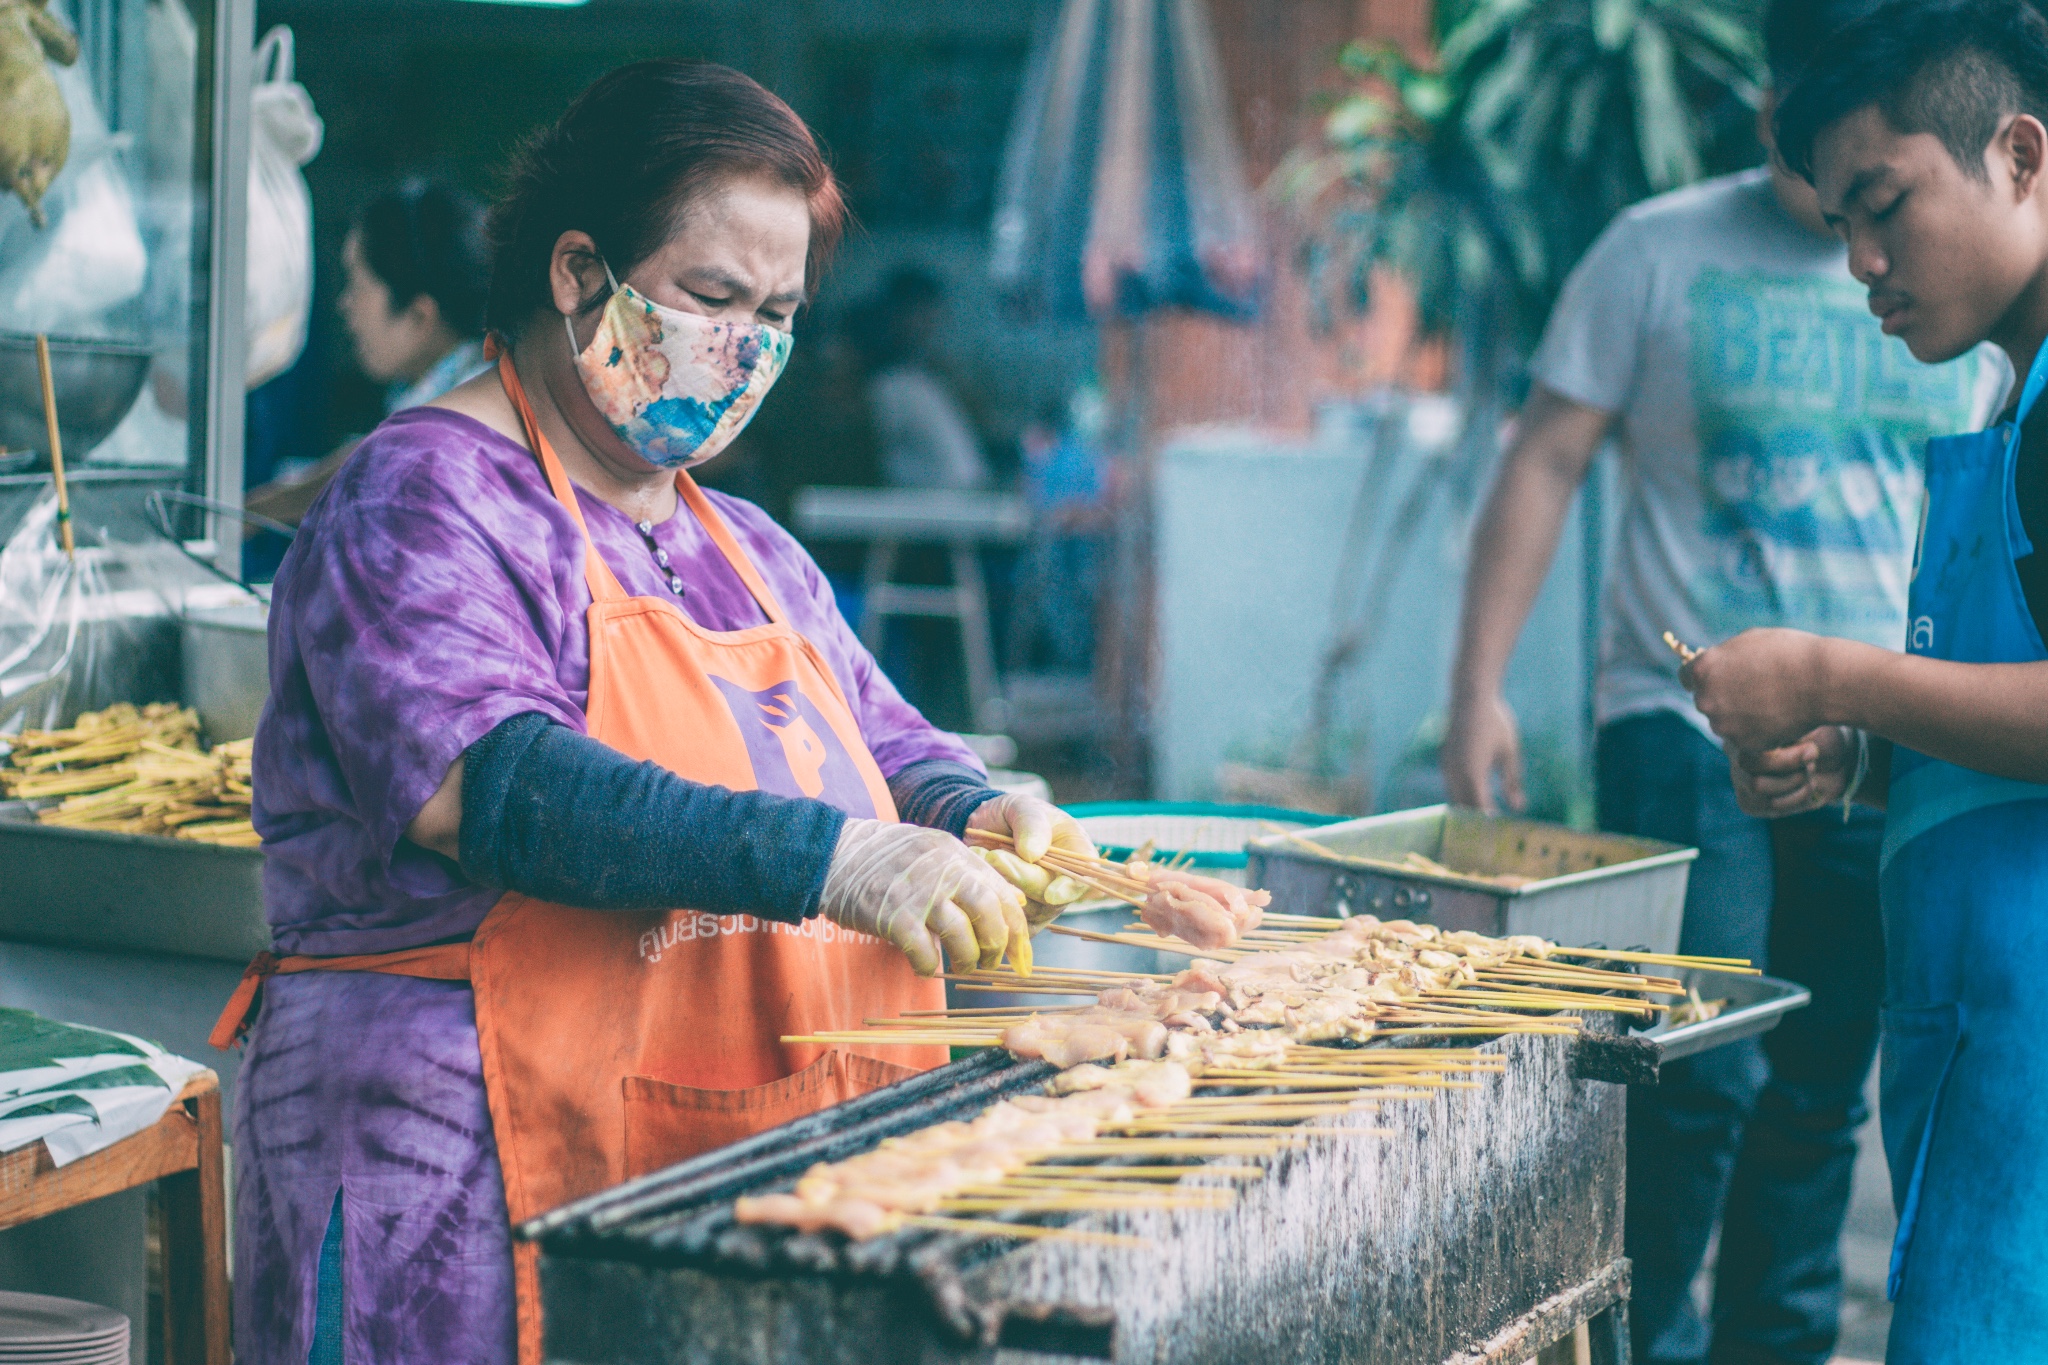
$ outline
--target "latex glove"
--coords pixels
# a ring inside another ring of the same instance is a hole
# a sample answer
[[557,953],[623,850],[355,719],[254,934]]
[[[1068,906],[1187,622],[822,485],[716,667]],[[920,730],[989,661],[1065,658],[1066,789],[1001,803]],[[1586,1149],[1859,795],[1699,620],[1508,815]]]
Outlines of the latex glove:
[[1007,835],[1014,841],[1009,849],[984,849],[981,856],[1026,897],[1025,916],[1033,932],[1056,919],[1066,906],[1087,896],[1087,887],[1038,863],[1053,848],[1090,860],[1099,854],[1077,821],[1060,808],[1036,797],[1009,792],[981,804],[970,816],[967,827]]
[[903,951],[918,975],[931,976],[941,968],[942,956],[956,971],[995,966],[1014,937],[1028,935],[1023,896],[961,842],[941,830],[849,817],[840,834],[821,896],[820,912],[838,925],[883,939]]

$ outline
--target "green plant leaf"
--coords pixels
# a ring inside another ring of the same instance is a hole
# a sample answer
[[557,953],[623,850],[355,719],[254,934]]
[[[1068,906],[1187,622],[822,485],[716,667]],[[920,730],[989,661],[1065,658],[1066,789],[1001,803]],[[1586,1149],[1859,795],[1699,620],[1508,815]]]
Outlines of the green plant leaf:
[[1467,15],[1447,34],[1438,51],[1439,66],[1447,75],[1457,73],[1482,49],[1504,33],[1530,10],[1534,0],[1478,0]]
[[1562,152],[1568,164],[1575,166],[1586,161],[1592,150],[1594,136],[1610,87],[1610,76],[1605,68],[1595,67],[1580,77],[1573,89],[1562,140]]
[[1502,182],[1505,187],[1517,190],[1526,188],[1532,179],[1541,176],[1546,168],[1546,153],[1556,137],[1556,111],[1567,87],[1568,73],[1555,68],[1546,70],[1523,105],[1516,125],[1514,138],[1507,151],[1510,163],[1515,169],[1514,177]]
[[1715,49],[1752,82],[1761,84],[1768,79],[1761,37],[1752,26],[1710,4],[1684,3],[1664,0],[1660,17],[1670,28],[1690,30]]
[[1637,27],[1630,47],[1635,79],[1637,141],[1644,174],[1653,190],[1663,191],[1686,184],[1700,177],[1700,164],[1691,129],[1691,118],[1675,75],[1671,45],[1661,25],[1646,21]]
[[59,1059],[89,1057],[106,1054],[149,1055],[127,1040],[106,1031],[46,1019],[30,1011],[16,1008],[0,1008],[0,1073],[52,1065]]
[[1400,87],[1403,100],[1412,114],[1426,122],[1435,123],[1447,113],[1455,102],[1455,92],[1449,83],[1438,77],[1425,74],[1415,74],[1404,81]]
[[1490,140],[1509,109],[1522,102],[1537,71],[1540,43],[1536,33],[1521,29],[1510,38],[1505,59],[1475,83],[1466,106],[1463,123],[1468,135],[1477,140]]
[[1603,51],[1618,52],[1628,45],[1642,16],[1638,0],[1593,0],[1593,26],[1595,41]]

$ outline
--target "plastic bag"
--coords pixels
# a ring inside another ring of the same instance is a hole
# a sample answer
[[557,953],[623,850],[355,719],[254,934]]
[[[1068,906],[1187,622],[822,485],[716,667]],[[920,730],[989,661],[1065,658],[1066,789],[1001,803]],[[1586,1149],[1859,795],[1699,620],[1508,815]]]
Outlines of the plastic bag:
[[45,486],[0,550],[0,736],[31,728],[62,728],[83,712],[120,702],[176,701],[179,690],[179,606],[208,579],[171,545],[110,544],[107,530],[79,528],[76,558],[67,557],[58,540],[55,489]]
[[246,386],[251,390],[292,366],[305,345],[312,300],[312,207],[302,168],[320,149],[325,129],[306,90],[293,79],[294,40],[289,27],[273,27],[257,44],[254,59],[256,83],[252,91],[251,159],[248,215],[246,320],[247,330]]

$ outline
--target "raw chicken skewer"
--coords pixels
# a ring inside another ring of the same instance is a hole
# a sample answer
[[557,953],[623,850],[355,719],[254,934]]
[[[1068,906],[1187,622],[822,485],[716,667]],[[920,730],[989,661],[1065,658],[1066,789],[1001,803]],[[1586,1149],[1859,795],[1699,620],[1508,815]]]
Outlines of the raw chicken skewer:
[[[1124,865],[1102,858],[1088,859],[1057,848],[1048,850],[1039,863],[1071,881],[1137,907],[1141,919],[1158,931],[1205,949],[1227,948],[1258,924],[1271,895],[1263,890],[1248,891],[1223,881],[1170,866],[1156,866],[1136,858]],[[1014,843],[1008,836],[988,831],[970,830],[968,838],[997,854]]]

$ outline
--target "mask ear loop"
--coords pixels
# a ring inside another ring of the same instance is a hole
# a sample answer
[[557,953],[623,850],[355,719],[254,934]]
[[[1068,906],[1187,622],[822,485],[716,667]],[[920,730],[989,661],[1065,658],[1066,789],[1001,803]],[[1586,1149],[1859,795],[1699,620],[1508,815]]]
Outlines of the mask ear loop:
[[[570,352],[572,358],[580,356],[584,348],[579,346],[574,335],[573,325],[570,314],[562,315]],[[605,269],[612,296],[616,295],[621,288],[607,262],[601,257],[601,263]]]

